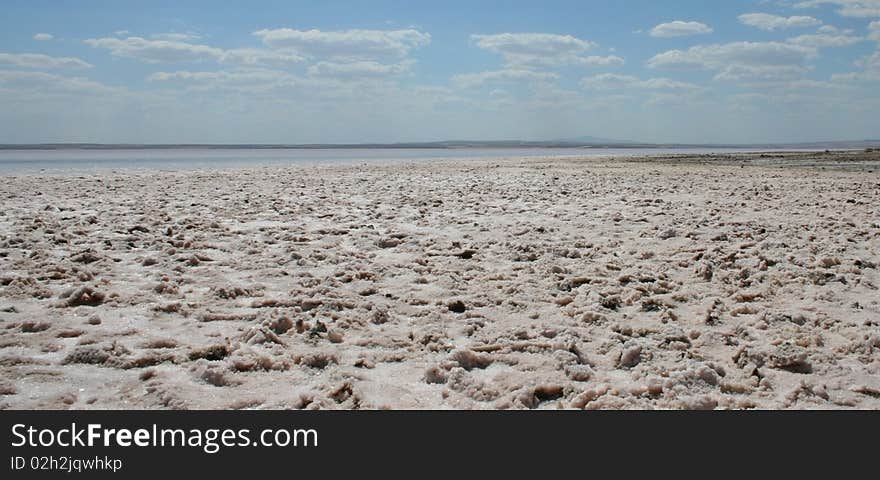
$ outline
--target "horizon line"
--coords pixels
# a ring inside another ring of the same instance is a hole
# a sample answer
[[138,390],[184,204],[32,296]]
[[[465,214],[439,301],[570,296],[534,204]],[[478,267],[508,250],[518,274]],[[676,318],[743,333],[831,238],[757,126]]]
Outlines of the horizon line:
[[594,141],[558,140],[463,140],[417,141],[385,143],[381,142],[346,143],[165,143],[140,143],[64,142],[16,143],[0,143],[0,150],[28,149],[32,150],[47,149],[164,149],[177,148],[258,149],[410,149],[429,148],[433,149],[456,148],[642,148],[746,148],[769,147],[807,147],[820,148],[824,146],[840,148],[846,146],[853,148],[880,147],[880,139],[834,140],[791,142],[719,143],[693,143],[679,142],[661,143],[614,140],[602,141],[598,139]]

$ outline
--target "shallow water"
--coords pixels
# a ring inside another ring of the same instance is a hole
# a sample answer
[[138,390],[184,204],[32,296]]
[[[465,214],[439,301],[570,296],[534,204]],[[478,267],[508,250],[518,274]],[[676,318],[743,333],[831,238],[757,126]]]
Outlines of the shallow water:
[[639,148],[635,149],[575,148],[466,148],[444,149],[212,149],[183,148],[179,149],[118,149],[98,150],[76,149],[42,150],[0,150],[0,174],[61,173],[86,172],[100,170],[187,170],[213,168],[236,168],[266,166],[306,165],[419,162],[437,160],[476,158],[592,157],[601,156],[627,156],[686,153],[690,154],[747,152],[755,149],[687,149]]

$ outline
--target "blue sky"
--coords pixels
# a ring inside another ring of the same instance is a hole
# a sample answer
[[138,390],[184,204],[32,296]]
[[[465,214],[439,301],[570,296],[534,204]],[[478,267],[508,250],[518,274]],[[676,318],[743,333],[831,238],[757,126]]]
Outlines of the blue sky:
[[65,142],[145,143],[311,143],[423,141],[449,139],[555,139],[588,136],[656,142],[733,143],[868,139],[880,136],[880,0],[628,1],[459,2],[355,1],[342,2],[90,1],[63,2],[2,0],[0,24],[0,143]]

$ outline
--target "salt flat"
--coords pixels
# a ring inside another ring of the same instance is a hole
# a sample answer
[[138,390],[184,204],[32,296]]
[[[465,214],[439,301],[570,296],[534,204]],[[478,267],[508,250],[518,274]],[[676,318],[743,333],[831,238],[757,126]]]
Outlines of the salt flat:
[[4,176],[0,192],[0,408],[167,408],[181,409],[298,408],[424,409],[445,408],[820,408],[880,409],[880,153],[833,152],[582,159],[486,159],[356,166],[252,168],[171,172]]

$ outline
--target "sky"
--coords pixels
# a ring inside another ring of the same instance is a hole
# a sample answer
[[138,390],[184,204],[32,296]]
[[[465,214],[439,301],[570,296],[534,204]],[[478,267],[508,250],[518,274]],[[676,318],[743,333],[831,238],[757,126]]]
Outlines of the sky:
[[390,1],[89,1],[0,0],[0,143],[350,143],[454,140],[558,140],[585,136],[656,143],[753,143],[880,139],[880,0],[784,0],[450,1],[434,2]]

